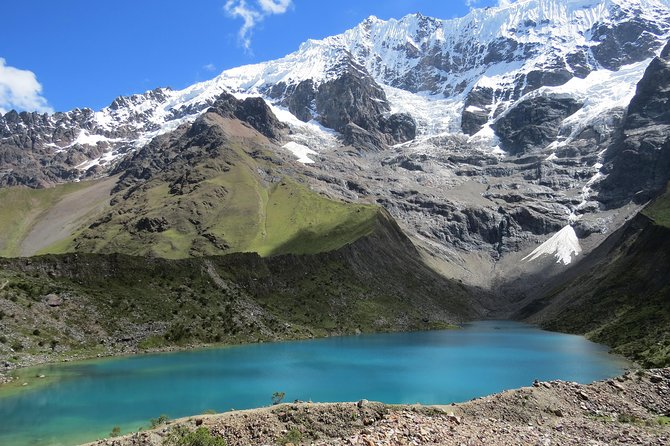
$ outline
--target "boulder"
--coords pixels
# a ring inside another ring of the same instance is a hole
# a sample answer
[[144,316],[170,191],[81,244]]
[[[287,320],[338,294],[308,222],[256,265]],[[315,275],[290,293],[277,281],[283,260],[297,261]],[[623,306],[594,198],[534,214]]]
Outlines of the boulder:
[[48,306],[53,307],[58,307],[62,305],[63,303],[63,298],[60,296],[56,294],[49,294],[44,297],[45,302]]

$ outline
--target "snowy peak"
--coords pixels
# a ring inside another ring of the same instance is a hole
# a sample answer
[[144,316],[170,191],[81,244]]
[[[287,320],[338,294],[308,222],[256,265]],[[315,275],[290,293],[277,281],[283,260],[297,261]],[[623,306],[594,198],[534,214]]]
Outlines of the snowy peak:
[[[67,159],[68,173],[56,172],[55,177],[71,179],[82,169],[109,162],[144,144],[152,138],[193,120],[226,91],[241,97],[259,95],[305,123],[314,120],[345,135],[344,141],[367,138],[372,144],[392,144],[420,135],[455,133],[484,136],[479,141],[497,147],[491,126],[497,118],[528,93],[544,88],[566,85],[572,79],[585,79],[593,72],[618,70],[622,67],[651,60],[670,31],[670,9],[668,0],[520,0],[506,7],[475,9],[463,18],[444,20],[413,14],[398,20],[381,20],[373,16],[342,34],[319,40],[308,40],[295,52],[277,60],[226,70],[215,78],[177,91],[161,88],[141,94],[118,98],[108,107],[100,111],[80,110],[50,115],[10,114],[0,119],[0,137],[6,144],[39,152],[41,156],[57,155]],[[408,112],[419,125],[415,127],[407,116],[391,117],[393,112]],[[335,108],[347,108],[345,120],[337,118]],[[348,99],[347,104],[329,103],[338,97]],[[621,97],[625,99],[631,86],[627,84]]]
[[[526,70],[562,62],[568,71],[582,77],[598,65],[600,55],[604,66],[617,67],[610,54],[590,54],[589,49],[603,45],[610,46],[612,40],[625,44],[625,40],[636,40],[634,35],[618,36],[616,32],[617,25],[625,24],[623,34],[640,33],[639,38],[646,41],[646,33],[652,34],[656,43],[646,42],[638,60],[650,57],[648,46],[658,47],[670,27],[670,12],[667,2],[655,0],[637,0],[630,2],[615,0],[525,0],[506,7],[475,9],[463,18],[440,20],[416,14],[409,15],[400,20],[383,21],[373,17],[341,35],[324,40],[345,47],[361,61],[379,82],[410,91],[427,91],[433,94],[455,95],[470,88],[487,69],[497,64],[520,62],[528,66]],[[510,71],[510,67],[502,67],[498,71]]]

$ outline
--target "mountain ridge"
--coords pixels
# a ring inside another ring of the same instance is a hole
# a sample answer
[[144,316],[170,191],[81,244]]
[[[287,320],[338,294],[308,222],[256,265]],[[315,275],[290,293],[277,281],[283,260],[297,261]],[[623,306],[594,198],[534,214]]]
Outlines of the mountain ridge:
[[[288,176],[300,176],[312,190],[342,201],[384,205],[403,228],[436,259],[478,258],[460,278],[487,286],[509,275],[548,269],[551,275],[560,268],[527,255],[557,232],[572,228],[585,255],[640,208],[626,198],[608,208],[598,186],[612,169],[609,149],[621,128],[637,83],[670,34],[670,6],[666,0],[603,1],[526,0],[504,8],[475,9],[464,18],[447,21],[414,14],[399,20],[382,21],[372,18],[340,35],[305,42],[297,51],[277,60],[227,70],[215,78],[180,90],[160,89],[116,100],[102,111],[81,110],[51,115],[9,112],[0,119],[0,157],[3,162],[0,184],[37,187],[122,172],[132,158],[154,142],[191,126],[225,93],[243,100],[258,95],[286,130],[273,136],[276,144],[270,150]],[[401,84],[411,78],[432,79],[439,88],[426,91],[417,84]],[[310,153],[306,162],[291,161],[292,153]],[[479,267],[498,276],[474,273]],[[459,24],[447,33],[444,24]]]

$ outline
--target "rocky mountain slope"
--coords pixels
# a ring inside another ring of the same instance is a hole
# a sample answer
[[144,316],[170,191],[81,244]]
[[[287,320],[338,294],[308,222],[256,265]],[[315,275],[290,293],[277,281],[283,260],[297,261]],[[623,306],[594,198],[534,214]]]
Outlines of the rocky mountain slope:
[[28,192],[23,188],[6,188],[2,190],[5,207],[0,225],[4,230],[0,236],[0,248],[5,255],[32,255],[37,253],[86,252],[120,253],[174,258],[251,251],[265,255],[285,253],[314,253],[336,249],[369,233],[374,226],[377,207],[351,204],[330,200],[309,190],[300,176],[291,172],[276,153],[276,142],[286,128],[261,99],[238,100],[223,93],[208,111],[197,118],[193,124],[185,124],[172,132],[156,138],[117,165],[110,178],[92,182],[84,182]]
[[[379,204],[387,208],[409,234],[452,276],[490,287],[493,279],[549,268],[542,256],[557,254],[557,250],[542,249],[539,257],[527,254],[559,230],[579,247],[558,256],[559,266],[597,245],[637,209],[630,195],[600,182],[611,173],[614,181],[627,155],[621,135],[634,123],[625,113],[645,70],[667,40],[670,29],[670,8],[666,0],[524,0],[505,7],[476,9],[463,18],[442,21],[417,14],[386,22],[373,17],[341,35],[304,43],[299,50],[279,60],[227,70],[215,78],[179,91],[163,88],[116,100],[102,111],[82,110],[46,115],[11,112],[0,118],[0,184],[38,187],[123,172],[131,163],[181,132],[213,105],[224,91],[242,98],[261,96],[284,129],[267,136],[275,142],[269,152],[282,159],[290,175],[309,177],[310,188],[341,199]],[[637,197],[653,196],[662,179],[628,181]],[[258,101],[240,120],[247,122],[256,113],[268,113]],[[654,127],[657,114],[643,125]],[[301,161],[290,162],[291,153]]]

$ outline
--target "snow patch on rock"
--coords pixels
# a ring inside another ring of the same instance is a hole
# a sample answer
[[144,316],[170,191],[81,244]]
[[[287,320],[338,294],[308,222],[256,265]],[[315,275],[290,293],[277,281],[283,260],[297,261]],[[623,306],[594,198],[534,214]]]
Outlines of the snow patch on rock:
[[297,161],[304,164],[309,164],[315,162],[307,155],[313,154],[317,154],[317,152],[303,145],[293,142],[289,142],[284,145],[283,148],[287,149],[297,157]]
[[521,259],[527,261],[533,261],[544,255],[553,255],[557,259],[556,263],[562,263],[568,266],[572,261],[574,256],[579,255],[582,251],[578,238],[573,227],[569,225],[567,225],[538,247],[527,256]]

